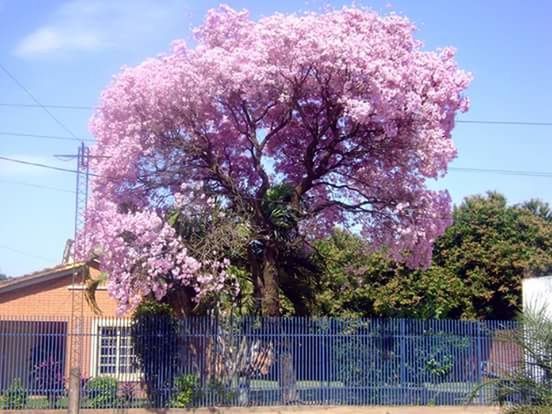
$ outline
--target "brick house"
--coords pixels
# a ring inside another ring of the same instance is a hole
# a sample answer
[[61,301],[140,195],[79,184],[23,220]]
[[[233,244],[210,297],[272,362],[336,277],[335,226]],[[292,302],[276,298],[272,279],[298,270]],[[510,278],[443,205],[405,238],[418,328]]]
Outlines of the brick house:
[[[66,378],[68,373],[71,330],[71,316],[73,295],[83,293],[83,284],[73,285],[74,274],[83,270],[89,271],[92,279],[99,277],[100,273],[96,265],[73,264],[64,264],[0,282],[0,391],[7,388],[17,377],[29,388],[33,387],[33,368],[42,363],[55,364],[56,368]],[[102,315],[97,315],[85,300],[83,304],[82,370],[83,378],[110,375],[122,380],[135,381],[138,375],[129,335],[129,320],[116,317],[116,303],[108,294],[105,287],[100,285],[96,292],[96,301]]]

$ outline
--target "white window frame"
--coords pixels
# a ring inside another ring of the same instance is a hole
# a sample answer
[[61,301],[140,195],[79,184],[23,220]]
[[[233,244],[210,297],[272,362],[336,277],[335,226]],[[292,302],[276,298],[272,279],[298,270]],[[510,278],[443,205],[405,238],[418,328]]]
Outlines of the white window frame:
[[[118,372],[112,373],[99,373],[99,356],[101,342],[100,328],[130,328],[131,324],[131,320],[126,320],[99,319],[95,319],[92,324],[92,328],[91,361],[90,365],[91,369],[90,373],[91,377],[97,377],[102,376],[113,377],[119,381],[128,382],[139,382],[143,374],[138,367],[135,373],[122,373]],[[116,356],[117,372],[118,370],[120,356],[119,352],[120,346],[119,342],[120,338],[119,334],[117,335]]]

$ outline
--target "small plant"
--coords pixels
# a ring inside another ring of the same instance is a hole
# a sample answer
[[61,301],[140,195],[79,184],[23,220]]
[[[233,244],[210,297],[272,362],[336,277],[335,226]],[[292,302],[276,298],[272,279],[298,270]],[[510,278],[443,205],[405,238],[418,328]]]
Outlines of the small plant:
[[3,403],[2,408],[7,409],[24,409],[27,403],[28,395],[26,390],[23,386],[22,382],[20,378],[15,378],[12,382],[9,387],[4,393],[3,398]]
[[237,396],[236,392],[228,389],[228,388],[222,381],[214,379],[209,382],[207,387],[209,391],[212,395],[216,404],[225,405],[230,405]]
[[174,388],[175,392],[173,398],[171,402],[171,406],[175,408],[186,408],[190,406],[193,402],[199,395],[199,381],[196,375],[191,374],[187,374],[176,377],[174,381]]
[[432,375],[439,377],[444,377],[450,373],[453,367],[453,358],[449,355],[445,355],[440,359],[433,357],[427,360],[425,366],[426,371]]
[[126,382],[121,385],[119,390],[120,396],[121,401],[124,407],[127,407],[131,404],[134,399],[134,384],[129,382]]
[[117,393],[118,387],[116,379],[109,377],[96,377],[91,379],[86,383],[85,390],[88,406],[91,408],[114,408],[117,404]]

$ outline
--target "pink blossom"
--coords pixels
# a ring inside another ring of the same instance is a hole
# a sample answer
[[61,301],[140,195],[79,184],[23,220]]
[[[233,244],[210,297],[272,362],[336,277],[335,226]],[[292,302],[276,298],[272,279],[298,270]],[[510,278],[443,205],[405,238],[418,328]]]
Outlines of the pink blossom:
[[[384,16],[354,6],[322,13],[277,14],[254,21],[247,13],[224,6],[209,11],[204,23],[195,31],[197,43],[194,48],[176,40],[170,53],[121,71],[101,96],[101,104],[90,123],[97,142],[93,152],[105,156],[94,160],[95,179],[88,227],[94,244],[103,247],[104,264],[110,275],[110,290],[123,308],[136,305],[144,295],[164,296],[170,282],[196,287],[199,296],[220,288],[225,272],[206,272],[213,264],[199,263],[187,254],[184,244],[164,221],[165,212],[174,205],[191,212],[213,202],[209,197],[199,197],[206,189],[229,209],[241,207],[252,211],[268,187],[283,182],[294,185],[302,213],[301,231],[311,237],[321,237],[337,225],[358,226],[375,248],[384,248],[390,255],[413,266],[428,265],[433,242],[450,223],[450,198],[446,192],[429,191],[425,180],[441,177],[457,153],[451,138],[455,115],[468,109],[468,100],[463,94],[472,77],[455,65],[453,48],[426,52],[414,36],[414,25],[406,18],[392,14]],[[131,213],[120,213],[121,206],[130,206]],[[120,235],[129,233],[136,237],[130,241]]]

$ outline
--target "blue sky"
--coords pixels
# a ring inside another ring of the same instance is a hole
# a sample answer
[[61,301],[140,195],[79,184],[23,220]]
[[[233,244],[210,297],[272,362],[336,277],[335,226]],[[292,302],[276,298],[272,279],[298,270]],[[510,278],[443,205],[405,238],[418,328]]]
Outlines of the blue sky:
[[[0,62],[44,105],[93,106],[102,89],[122,65],[133,65],[150,56],[166,51],[171,41],[177,38],[190,39],[191,29],[200,23],[207,9],[218,5],[215,1],[153,0],[0,0]],[[419,27],[418,36],[429,49],[451,45],[457,48],[460,65],[473,73],[475,78],[468,92],[472,102],[472,109],[459,119],[552,122],[552,80],[550,69],[552,65],[552,29],[548,21],[552,12],[552,3],[541,1],[469,0],[461,1],[359,1],[355,2],[382,12],[394,11],[409,16]],[[60,261],[66,239],[72,237],[74,206],[74,175],[0,161],[0,271],[14,276],[56,264]],[[549,160],[552,147],[552,126],[532,126],[458,124],[453,136],[460,154],[451,166],[498,169],[552,171]],[[52,155],[76,153],[78,142],[2,135],[7,132],[69,136],[68,132],[40,108],[3,106],[7,103],[33,104],[33,100],[7,76],[0,71],[0,155],[74,169],[74,162],[58,160]],[[552,203],[552,178],[512,176],[451,171],[436,187],[449,189],[456,204],[467,195],[493,190],[502,191],[513,204],[536,196]],[[279,11],[286,12],[322,9],[327,3],[337,7],[351,2],[291,1],[228,1],[227,4],[239,9],[246,8],[256,17]],[[87,126],[91,110],[53,109],[50,111],[77,137],[90,138]]]

